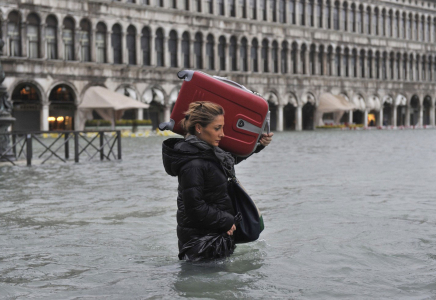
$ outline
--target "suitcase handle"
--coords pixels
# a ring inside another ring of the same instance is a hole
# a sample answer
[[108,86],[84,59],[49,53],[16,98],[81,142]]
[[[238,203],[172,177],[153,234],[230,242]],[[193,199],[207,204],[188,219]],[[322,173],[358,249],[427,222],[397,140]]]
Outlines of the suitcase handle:
[[224,77],[216,76],[212,76],[215,78],[221,81],[225,82],[229,84],[231,84],[248,92],[253,93],[252,91],[248,89],[244,86],[238,83],[228,79]]
[[171,118],[169,122],[163,122],[159,124],[158,128],[162,131],[166,130],[170,130],[172,131],[174,129],[175,121],[172,119]]

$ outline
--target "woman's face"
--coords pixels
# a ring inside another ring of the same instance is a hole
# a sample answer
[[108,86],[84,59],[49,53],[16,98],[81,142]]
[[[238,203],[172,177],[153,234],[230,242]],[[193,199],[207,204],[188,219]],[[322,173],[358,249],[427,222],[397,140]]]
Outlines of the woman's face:
[[224,116],[222,115],[218,115],[212,122],[205,127],[200,126],[202,125],[197,124],[196,129],[196,136],[209,144],[213,146],[218,146],[221,139],[224,135],[223,129],[224,125]]

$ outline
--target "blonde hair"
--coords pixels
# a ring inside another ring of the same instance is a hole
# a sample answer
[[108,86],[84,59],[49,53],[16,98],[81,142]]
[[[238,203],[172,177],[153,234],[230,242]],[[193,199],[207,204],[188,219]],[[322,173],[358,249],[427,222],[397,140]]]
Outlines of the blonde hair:
[[180,121],[180,125],[186,134],[188,133],[195,136],[195,128],[196,124],[200,124],[203,127],[205,127],[215,120],[216,117],[220,115],[224,115],[224,109],[219,105],[211,102],[205,101],[199,101],[190,103],[188,110],[184,112],[185,118]]

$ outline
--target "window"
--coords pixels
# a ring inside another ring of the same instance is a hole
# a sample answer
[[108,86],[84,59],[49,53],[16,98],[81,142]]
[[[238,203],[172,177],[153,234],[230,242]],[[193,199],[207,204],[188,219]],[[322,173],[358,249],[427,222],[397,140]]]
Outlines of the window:
[[172,30],[170,33],[169,38],[168,45],[170,56],[170,66],[176,68],[174,67],[178,67],[178,63],[177,58],[178,53],[177,46],[178,40],[176,31]]
[[283,43],[282,41],[281,58],[281,72],[284,74],[288,73],[288,44],[285,40]]
[[199,32],[197,32],[195,36],[194,47],[195,62],[195,66],[197,69],[201,69],[203,68],[202,53],[203,41],[202,34]]
[[[235,0],[228,0],[229,6],[230,15],[231,17],[235,17],[236,15],[236,13]],[[241,0],[244,2],[247,0]]]
[[207,37],[206,51],[206,55],[208,58],[208,68],[209,70],[213,70],[215,69],[214,64],[214,39],[212,35],[210,33]]
[[188,11],[190,10],[190,0],[186,0],[184,1],[185,3],[185,10]]
[[148,27],[144,27],[142,31],[141,42],[141,46],[143,57],[143,65],[148,66],[152,65],[151,64],[151,44],[150,46],[151,33],[150,29]]
[[360,74],[361,76],[361,78],[365,78],[366,74],[365,63],[365,53],[366,52],[362,51],[361,50],[359,58],[359,62],[361,70]]
[[57,29],[58,25],[57,20],[53,15],[47,17],[46,24],[47,24],[46,31],[47,53],[47,57],[49,60],[52,59],[56,59],[58,58],[57,53]]
[[348,26],[347,9],[347,3],[344,3],[344,5],[341,11],[341,21],[343,25],[341,26],[343,26],[343,30],[348,31]]
[[412,37],[411,38],[412,28],[412,17],[410,14],[409,17],[407,20],[407,39],[411,39]]
[[322,0],[318,0],[317,3],[316,10],[318,22],[318,27],[321,28],[323,27],[322,10]]
[[298,0],[290,0],[289,4],[289,15],[290,23],[292,24],[296,24],[296,1]]
[[217,0],[218,2],[218,14],[222,16],[226,15],[225,14],[224,0]]
[[363,19],[364,21],[364,11],[362,6],[360,6],[359,9],[359,13],[357,15],[357,28],[359,33],[363,34],[364,32]]
[[382,25],[382,35],[385,36],[387,35],[386,30],[386,12],[383,8],[382,15],[382,20],[381,18]]
[[401,25],[399,12],[396,12],[394,24],[394,37],[399,38],[400,38],[400,31]]
[[[172,3],[172,8],[176,9],[177,7],[177,0],[173,0]],[[143,0],[148,2],[149,1],[150,0]],[[148,4],[150,3],[146,3]]]
[[305,26],[305,0],[300,0],[298,3],[298,9],[300,25]]
[[27,18],[27,29],[28,51],[28,57],[31,58],[39,58],[39,45],[40,37],[39,32],[40,20],[38,16],[36,14],[32,13]]
[[409,61],[409,80],[413,81],[414,77],[413,74],[413,57],[411,54]]
[[357,77],[357,52],[354,48],[351,59],[351,65],[352,69],[353,77]]
[[237,44],[236,37],[232,36],[230,39],[229,54],[229,55],[231,59],[231,69],[232,71],[236,71],[238,70],[237,57]]
[[158,28],[156,31],[155,44],[156,58],[156,62],[158,67],[163,67],[165,62],[164,61],[164,37],[163,30],[162,28]]
[[190,37],[188,32],[184,32],[182,35],[182,46],[181,44],[182,50],[181,48],[183,59],[183,67],[186,68],[190,68]]
[[[64,48],[64,56],[65,60],[74,60],[75,53],[74,50],[74,22],[72,18],[68,17],[64,19],[63,26],[64,26],[63,33],[62,38],[63,36]],[[120,44],[120,48],[121,50],[121,46]]]
[[374,10],[374,14],[372,18],[373,29],[372,33],[373,31],[376,35],[380,35],[379,20],[379,12],[377,8]]
[[[242,12],[242,18],[247,18],[247,0],[242,0],[242,8],[241,6]],[[234,3],[233,8],[233,12],[232,16],[236,16],[236,8],[235,10],[236,5]]]
[[277,4],[277,0],[270,0],[271,4],[272,14],[272,20],[273,22],[277,22],[277,8],[276,10]]
[[106,25],[101,22],[97,24],[96,37],[95,44],[96,42],[96,61],[99,63],[106,63],[106,33],[107,35]]
[[257,19],[257,0],[250,0],[251,11],[252,13],[251,18],[255,20]]
[[253,72],[258,72],[258,43],[257,39],[253,39],[252,41],[251,50],[252,69]]
[[333,12],[333,20],[334,30],[338,30],[340,29],[339,16],[339,2],[335,2],[335,4]]
[[220,70],[226,70],[226,56],[225,52],[226,48],[226,40],[224,36],[221,36],[219,39],[218,50],[218,54],[220,66]]
[[370,51],[368,52],[367,63],[367,73],[369,78],[373,78],[373,69],[372,65],[373,61],[373,56],[372,51]]
[[241,41],[240,51],[240,55],[242,71],[246,72],[247,70],[248,72],[248,64],[247,45],[247,40],[244,36]]
[[352,30],[354,32],[356,32],[356,14],[355,5],[353,4],[351,5],[350,16],[351,14],[350,19]]
[[316,26],[315,25],[314,7],[314,0],[309,0],[308,6],[308,10],[309,24],[312,27]]
[[369,6],[366,11],[364,21],[365,29],[365,33],[370,34],[374,33],[373,32],[371,29],[371,24],[370,20],[371,14],[371,10]]
[[387,79],[387,56],[386,51],[384,54],[383,52],[382,67],[382,79],[385,80]]
[[[202,5],[201,7],[202,0],[196,0],[196,8],[197,12],[202,12]],[[163,8],[163,0],[161,0],[162,4],[161,8],[162,6]],[[234,3],[234,0],[233,1]]]
[[402,37],[404,40],[407,36],[406,37],[407,32],[406,23],[406,15],[404,12],[401,18],[400,31],[402,31]]
[[320,71],[320,75],[325,75],[324,64],[324,48],[325,47],[321,46],[318,54],[318,60]]
[[214,12],[213,8],[214,4],[213,0],[208,0],[209,14],[213,14]]
[[407,69],[407,55],[404,55],[403,58],[403,78],[401,79],[406,80],[407,80],[408,76]]
[[279,0],[279,22],[282,23],[286,23],[286,0]]
[[87,19],[82,19],[80,23],[80,47],[81,61],[82,61],[86,62],[91,61],[90,52],[90,30],[91,28],[90,23]]
[[260,3],[262,4],[260,4],[262,12],[262,20],[267,21],[267,0],[259,0],[261,1]]
[[394,80],[395,78],[394,61],[394,55],[395,54],[391,53],[389,61],[390,77],[391,80]]
[[268,69],[269,62],[269,58],[268,60],[269,54],[269,47],[268,42],[265,38],[262,42],[261,57],[263,64],[263,72],[269,72],[269,67]]
[[279,72],[278,57],[278,44],[275,40],[272,44],[272,49],[271,56],[272,54],[273,71],[274,73],[278,73]]
[[424,17],[421,18],[420,27],[420,40],[423,41],[424,41],[425,37],[425,21]]
[[389,11],[388,18],[387,17],[386,31],[386,35],[392,37],[393,37],[392,26],[392,11]]
[[419,18],[420,17],[416,16],[416,19],[414,23],[415,25],[414,24],[415,28],[415,40],[419,40]]
[[324,8],[325,16],[326,21],[327,19],[327,28],[330,29],[331,29],[331,19],[330,17],[331,5],[329,0],[327,0],[326,4]]

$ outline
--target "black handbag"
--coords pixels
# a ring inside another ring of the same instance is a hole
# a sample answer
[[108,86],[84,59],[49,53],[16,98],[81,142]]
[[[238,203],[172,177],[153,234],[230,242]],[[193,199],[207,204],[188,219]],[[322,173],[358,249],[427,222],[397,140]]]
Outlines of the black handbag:
[[233,234],[236,243],[245,243],[254,241],[258,239],[260,234],[264,229],[264,224],[262,215],[254,202],[240,183],[237,178],[233,178],[229,180],[228,189],[229,194],[232,200],[233,207],[236,213],[242,215],[242,220],[241,220]]

